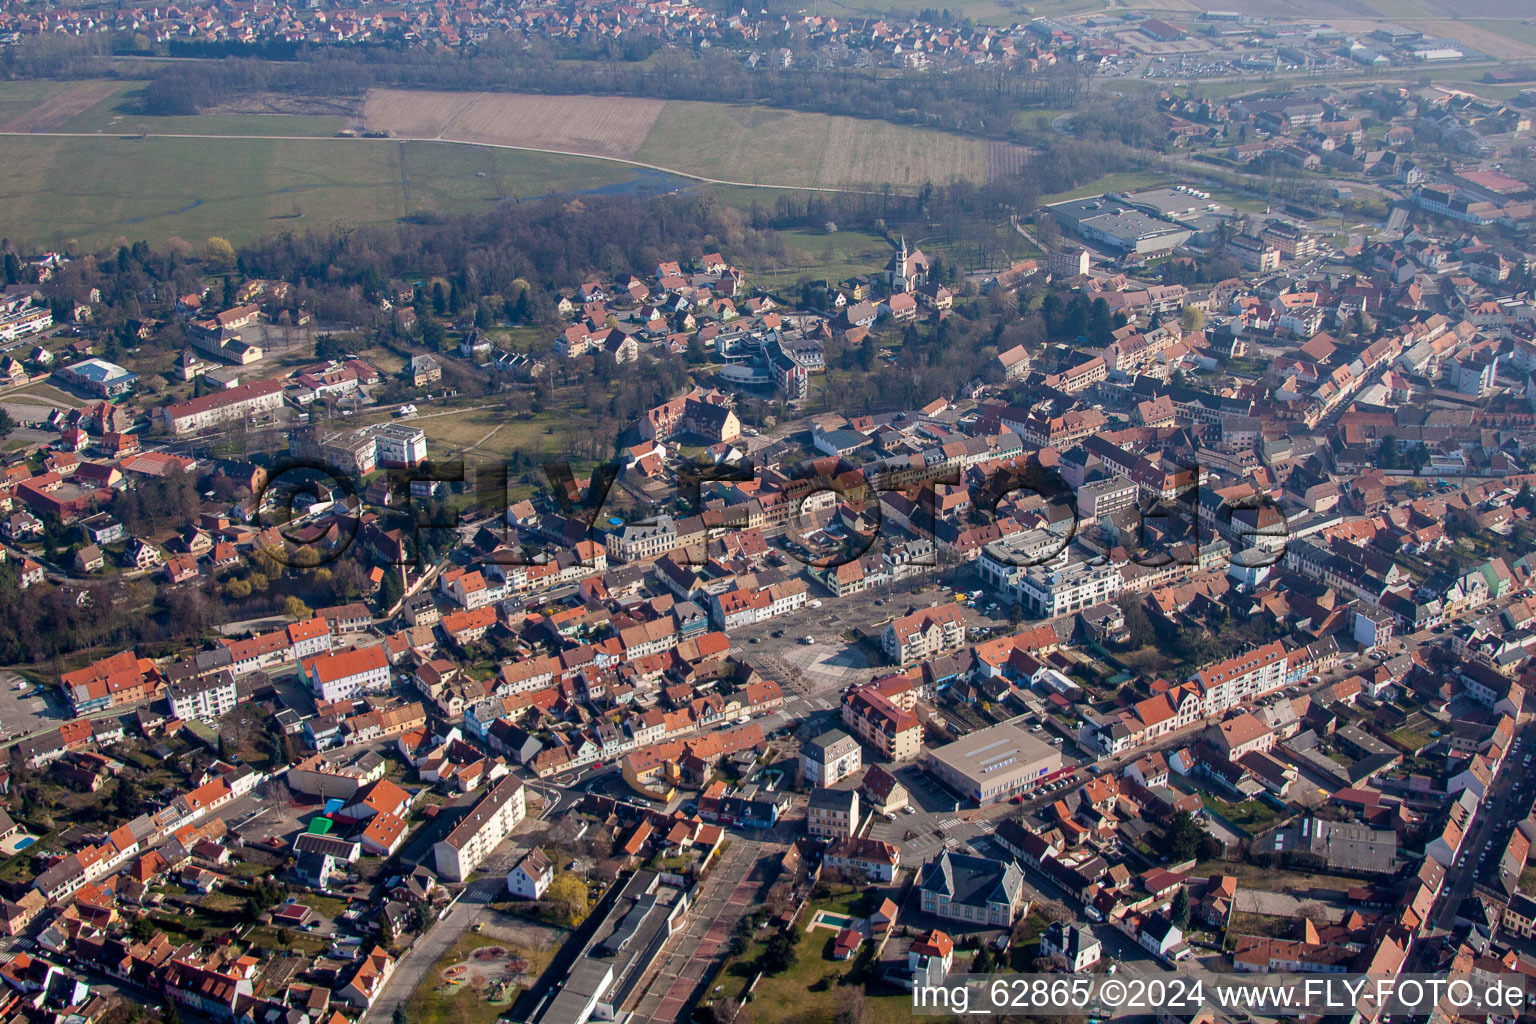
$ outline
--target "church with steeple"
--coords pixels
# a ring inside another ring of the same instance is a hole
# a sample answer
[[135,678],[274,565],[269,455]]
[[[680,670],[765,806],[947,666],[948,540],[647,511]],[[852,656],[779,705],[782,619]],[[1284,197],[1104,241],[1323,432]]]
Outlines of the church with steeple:
[[919,249],[909,251],[903,234],[901,238],[899,252],[893,256],[886,268],[886,278],[889,289],[892,293],[903,292],[912,292],[928,282],[930,263],[929,258]]

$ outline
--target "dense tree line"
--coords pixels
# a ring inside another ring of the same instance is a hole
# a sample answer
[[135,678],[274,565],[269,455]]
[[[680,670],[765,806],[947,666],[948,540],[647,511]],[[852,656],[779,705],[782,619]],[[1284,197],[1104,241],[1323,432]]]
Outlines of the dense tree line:
[[112,55],[118,51],[122,41],[117,36],[109,34],[92,34],[79,37],[49,34],[25,39],[0,48],[0,78],[13,79],[54,78],[92,78],[113,76]]
[[164,476],[142,480],[133,487],[119,491],[114,496],[109,507],[110,512],[122,522],[129,531],[138,534],[148,532],[162,527],[186,522],[193,518],[200,507],[201,499],[195,475],[179,470],[173,470]]
[[152,77],[143,93],[143,112],[154,115],[192,115],[233,97],[262,92],[277,92],[329,97],[360,96],[374,85],[388,84],[387,77],[382,82],[373,67],[353,59],[336,59],[330,51],[321,50],[304,60],[275,61],[233,57],[217,61],[204,60],[170,63]]
[[154,588],[141,584],[148,590],[142,594],[136,587],[124,586],[116,589],[116,596],[128,600],[120,607],[109,602],[107,590],[98,591],[100,598],[84,605],[76,603],[74,592],[51,585],[19,589],[16,562],[0,563],[0,663],[42,663],[101,646],[123,646],[141,640],[161,640],[167,635],[163,624],[148,617],[145,609],[133,606],[136,600],[151,601]]
[[1032,106],[1071,106],[1081,94],[1086,81],[1080,69],[1066,64],[1031,73],[997,67],[975,67],[944,73],[893,72],[888,69],[829,68],[751,69],[726,49],[714,48],[696,54],[674,49],[662,50],[643,64],[623,59],[574,59],[542,42],[527,47],[520,39],[505,36],[489,39],[472,50],[453,51],[377,46],[299,51],[290,62],[241,58],[169,64],[156,72],[145,92],[145,113],[182,115],[215,106],[229,97],[259,90],[330,96],[357,95],[374,86],[457,90],[612,95],[744,103],[876,119],[1025,142],[1038,134],[1034,126],[1019,124],[1015,114]]
[[772,241],[748,225],[745,214],[698,196],[673,196],[639,201],[620,197],[585,197],[575,200],[505,204],[489,216],[429,218],[419,222],[272,238],[243,249],[238,260],[242,274],[290,280],[316,294],[342,292],[370,304],[392,280],[442,279],[442,303],[429,291],[432,313],[450,315],[495,294],[507,298],[530,288],[535,296],[571,288],[592,274],[645,273],[664,260],[696,257],[711,248],[723,248],[749,258]]

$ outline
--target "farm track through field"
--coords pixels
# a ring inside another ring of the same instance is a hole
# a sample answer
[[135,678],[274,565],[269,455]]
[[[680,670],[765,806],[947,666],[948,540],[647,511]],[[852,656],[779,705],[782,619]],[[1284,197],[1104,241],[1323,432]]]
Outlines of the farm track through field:
[[484,99],[487,94],[479,93],[473,95],[459,110],[455,112],[437,135],[439,139],[452,138],[450,134],[472,109]]
[[0,130],[0,137],[29,137],[103,139],[166,139],[313,142],[357,144],[375,142],[397,143],[415,142],[484,147],[606,161],[647,169],[706,184],[750,188],[878,195],[884,190],[873,187],[834,186],[728,180],[709,177],[686,170],[617,156],[605,156],[586,152],[488,142],[463,142],[427,137],[398,136],[385,139],[337,138],[311,136],[175,133],[147,133],[130,137],[109,133]]
[[121,83],[113,81],[74,84],[0,126],[6,133],[38,133],[57,128],[76,116],[91,108],[121,88]]

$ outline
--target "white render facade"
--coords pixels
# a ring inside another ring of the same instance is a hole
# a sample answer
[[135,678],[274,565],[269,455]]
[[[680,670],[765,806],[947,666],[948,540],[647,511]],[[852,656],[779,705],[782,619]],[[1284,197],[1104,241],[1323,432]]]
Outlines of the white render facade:
[[859,771],[862,765],[862,749],[857,740],[840,730],[831,730],[808,743],[800,755],[805,781],[812,786],[832,787]]
[[1113,600],[1121,590],[1123,578],[1119,570],[1113,567],[1078,564],[1055,570],[1030,569],[1017,582],[1019,601],[1029,612],[1043,618],[1054,617]]
[[465,880],[523,819],[526,813],[526,795],[522,780],[509,775],[499,783],[476,804],[451,832],[434,846],[434,855],[438,874],[447,881],[457,882]]
[[168,692],[172,713],[179,719],[186,721],[196,720],[212,723],[235,708],[237,699],[237,688],[233,676],[227,673],[221,673],[212,678],[193,680],[170,688]]
[[326,702],[353,698],[363,693],[388,690],[391,683],[390,667],[381,645],[356,651],[346,651],[320,656],[304,664],[304,673],[309,680],[315,697]]

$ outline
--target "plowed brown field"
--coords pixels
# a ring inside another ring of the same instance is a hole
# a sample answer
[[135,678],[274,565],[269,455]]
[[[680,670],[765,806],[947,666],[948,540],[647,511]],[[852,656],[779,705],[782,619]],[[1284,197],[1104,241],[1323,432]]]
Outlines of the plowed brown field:
[[665,105],[665,101],[637,98],[381,90],[369,92],[364,111],[366,130],[386,130],[397,136],[542,149],[626,159],[633,159]]

